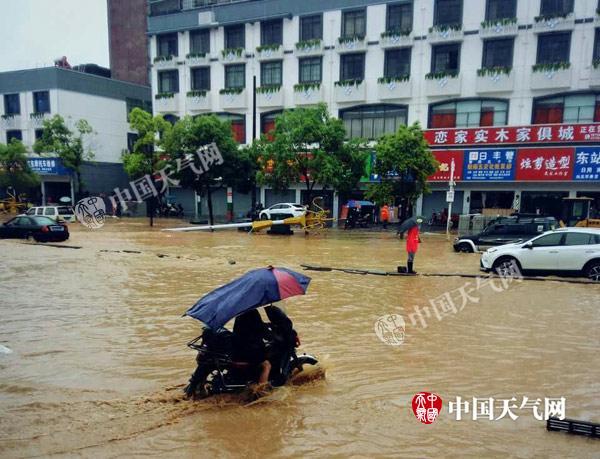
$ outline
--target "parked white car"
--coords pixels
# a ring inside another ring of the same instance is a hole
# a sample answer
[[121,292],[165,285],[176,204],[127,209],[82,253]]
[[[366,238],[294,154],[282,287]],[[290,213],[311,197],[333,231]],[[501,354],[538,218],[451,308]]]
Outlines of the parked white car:
[[68,206],[43,206],[39,207],[33,207],[28,210],[25,215],[32,216],[34,215],[39,216],[45,216],[53,219],[54,220],[63,220],[69,222],[74,222],[76,218],[72,207]]
[[572,228],[564,228],[546,232],[525,242],[508,244],[488,249],[482,254],[480,264],[481,269],[486,272],[499,269],[503,271],[509,270],[514,262],[522,272],[528,271],[558,274],[583,274],[591,280],[600,282],[600,229],[592,228]]
[[292,217],[297,217],[306,214],[306,208],[302,205],[291,203],[279,203],[261,211],[259,214],[259,218],[262,220],[278,220],[287,218]]

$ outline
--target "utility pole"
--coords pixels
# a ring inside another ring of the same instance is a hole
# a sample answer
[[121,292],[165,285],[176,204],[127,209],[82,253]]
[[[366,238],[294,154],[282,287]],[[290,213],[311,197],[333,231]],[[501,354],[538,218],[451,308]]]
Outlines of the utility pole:
[[455,185],[454,178],[455,166],[455,162],[453,158],[451,161],[450,175],[449,186],[449,190],[447,193],[446,200],[448,204],[448,211],[446,229],[446,233],[447,239],[449,239],[450,229],[452,222],[452,207],[454,199],[454,189]]
[[[256,83],[256,73],[253,76],[253,96],[252,101],[253,105],[252,128],[252,143],[257,137],[257,130],[256,126],[257,118],[257,113],[256,92],[257,88]],[[251,193],[251,199],[252,209],[255,209],[257,200],[256,191],[256,185],[253,185]]]

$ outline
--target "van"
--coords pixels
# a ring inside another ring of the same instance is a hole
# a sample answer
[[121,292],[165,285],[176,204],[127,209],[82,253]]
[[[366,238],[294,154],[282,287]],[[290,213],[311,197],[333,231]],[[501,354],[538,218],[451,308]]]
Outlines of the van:
[[29,209],[26,213],[26,215],[31,216],[45,216],[53,219],[57,221],[61,221],[74,222],[76,218],[72,207],[68,206],[42,206],[38,207],[33,207]]

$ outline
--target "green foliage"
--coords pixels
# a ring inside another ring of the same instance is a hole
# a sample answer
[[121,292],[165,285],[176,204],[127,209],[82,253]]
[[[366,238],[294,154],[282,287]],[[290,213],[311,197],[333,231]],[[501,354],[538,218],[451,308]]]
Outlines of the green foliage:
[[572,13],[552,13],[554,14],[542,15],[536,16],[534,19],[536,23],[548,21],[560,18],[565,19],[568,17],[572,16]]
[[232,54],[238,57],[242,57],[243,51],[244,53],[244,48],[239,47],[237,48],[227,48],[222,50],[221,52],[223,59],[231,54]]
[[13,187],[17,195],[25,192],[39,184],[39,177],[30,168],[27,162],[26,149],[24,145],[20,141],[13,139],[8,145],[0,144],[0,188],[5,189],[9,187]]
[[300,41],[295,44],[296,49],[299,50],[309,50],[313,48],[321,46],[322,40],[320,39],[309,39],[311,40],[306,40]]
[[412,33],[412,29],[391,29],[389,30],[384,31],[386,32],[381,33],[381,38],[383,39],[395,37],[404,37],[408,36]]
[[435,79],[452,78],[456,78],[460,72],[456,71],[448,71],[450,70],[446,71],[432,72],[425,75],[426,80],[427,79]]
[[310,90],[319,90],[321,87],[321,83],[302,83],[298,84],[294,84],[294,91],[297,92],[302,92]]
[[279,50],[281,46],[280,44],[268,44],[264,45],[261,45],[256,48],[257,52],[260,53],[264,51],[269,51],[267,50],[274,51]]
[[354,35],[350,36],[343,36],[338,38],[339,45],[340,44],[345,44],[355,42],[362,41],[366,38],[365,37],[364,35]]
[[193,90],[187,92],[187,97],[206,97],[207,93],[207,91],[205,90]]
[[154,59],[154,63],[160,62],[164,62],[171,61],[173,60],[175,56],[173,55],[169,55],[165,56],[156,56]]
[[277,92],[281,90],[281,85],[267,85],[256,88],[256,92],[260,94],[265,93],[273,93]]
[[555,63],[544,63],[536,64],[532,66],[533,72],[541,72],[554,71],[566,69],[570,68],[571,65],[570,62],[557,62]]
[[156,100],[173,98],[175,95],[175,93],[171,92],[166,92],[162,93],[158,93],[154,96]]
[[204,58],[206,57],[206,53],[202,53],[196,52],[194,53],[188,53],[186,56],[187,59],[199,59]]
[[446,24],[444,25],[436,25],[432,27],[429,28],[429,33],[442,33],[448,31],[457,31],[457,32],[462,30],[462,24]]
[[598,69],[600,66],[600,60],[598,59],[594,59],[596,60],[593,60],[592,64],[594,69]]
[[500,74],[504,74],[508,75],[512,72],[512,67],[508,66],[496,66],[498,67],[493,67],[478,69],[477,71],[477,75],[480,76],[491,76]]
[[404,82],[409,81],[410,77],[410,75],[403,75],[399,77],[382,77],[378,78],[378,83],[381,84],[388,84],[394,82]]
[[35,143],[33,148],[36,153],[50,153],[58,155],[61,159],[64,166],[73,170],[75,174],[77,183],[77,192],[81,192],[84,184],[81,178],[81,167],[84,161],[93,160],[94,154],[90,148],[85,146],[87,138],[93,134],[93,130],[90,124],[84,119],[80,119],[74,123],[74,131],[67,126],[63,117],[57,114],[50,118],[43,121],[43,128],[42,135]]
[[30,114],[30,119],[40,119],[44,117],[45,113],[46,112],[33,112],[31,113]]
[[393,202],[395,198],[405,199],[411,201],[417,198],[420,194],[428,192],[427,179],[437,171],[437,163],[429,148],[419,124],[415,123],[411,126],[401,126],[396,133],[384,135],[379,140],[376,146],[376,160],[372,172],[376,174],[381,178],[381,182],[369,184],[366,197],[381,204]]
[[313,108],[299,108],[292,111],[285,111],[276,118],[275,128],[270,134],[271,139],[263,138],[253,144],[252,151],[259,167],[257,178],[260,184],[267,185],[278,191],[286,189],[299,181],[303,181],[308,192],[306,199],[310,204],[312,190],[317,183],[326,188],[332,188],[341,191],[348,191],[355,188],[364,172],[364,166],[367,154],[361,140],[344,141],[346,134],[342,121],[330,116],[325,103]]
[[492,28],[498,26],[504,26],[513,25],[517,23],[517,18],[515,17],[513,18],[506,18],[491,20],[482,21],[481,23],[481,27],[484,28]]
[[342,87],[349,86],[358,86],[363,83],[363,79],[349,79],[347,80],[343,80],[337,81],[333,84],[336,86],[340,86]]
[[238,87],[240,88],[228,88],[220,89],[219,93],[225,95],[230,95],[241,94],[244,90],[246,88],[242,87]]
[[18,115],[14,114],[2,114],[0,117],[4,120],[6,120],[14,118],[14,117]]

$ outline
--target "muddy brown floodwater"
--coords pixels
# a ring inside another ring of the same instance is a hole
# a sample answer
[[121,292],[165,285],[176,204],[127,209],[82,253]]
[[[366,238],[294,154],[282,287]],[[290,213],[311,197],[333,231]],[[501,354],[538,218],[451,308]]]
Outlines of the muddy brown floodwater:
[[[483,286],[465,308],[440,320],[430,318],[425,328],[407,323],[405,343],[392,347],[379,340],[373,327],[378,317],[391,313],[406,314],[473,279],[458,278],[361,276],[337,272],[306,272],[313,279],[307,295],[284,302],[302,338],[303,350],[316,354],[323,362],[328,376],[299,386],[285,387],[249,407],[235,399],[218,398],[197,402],[183,400],[180,390],[193,370],[195,354],[184,345],[200,332],[200,323],[180,315],[203,294],[253,268],[271,264],[301,270],[300,263],[392,270],[405,256],[401,242],[390,233],[332,231],[320,237],[251,235],[232,231],[209,233],[167,233],[150,229],[141,221],[111,222],[97,231],[73,225],[70,245],[83,246],[79,250],[27,244],[16,241],[0,241],[0,346],[0,408],[0,457],[70,456],[97,457],[488,457],[599,457],[600,445],[597,440],[548,432],[529,410],[515,411],[519,419],[473,420],[469,413],[459,422],[448,411],[448,402],[457,398],[518,398],[566,397],[566,417],[600,422],[600,286],[528,281],[512,284],[502,293]],[[478,273],[478,255],[455,254],[443,236],[426,234],[415,264],[419,271]],[[429,426],[418,422],[409,406],[414,395],[422,390],[440,394],[445,405],[438,420]]]

